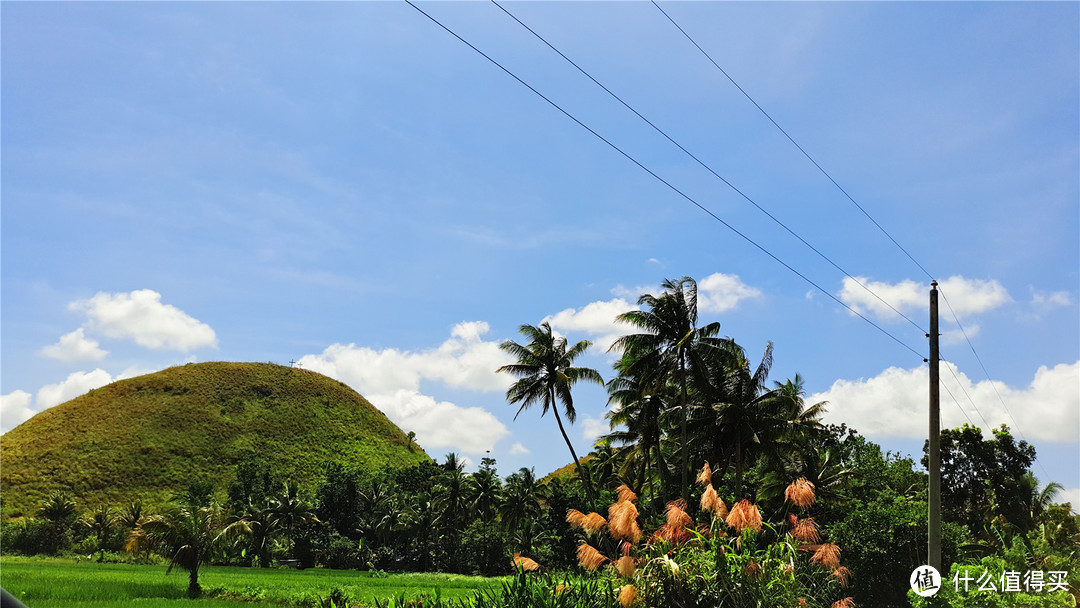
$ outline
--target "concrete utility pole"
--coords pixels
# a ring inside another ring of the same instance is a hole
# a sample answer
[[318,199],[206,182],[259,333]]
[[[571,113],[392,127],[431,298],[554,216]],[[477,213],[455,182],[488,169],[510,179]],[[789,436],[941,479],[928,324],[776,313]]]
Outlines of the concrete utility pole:
[[940,477],[940,410],[938,301],[937,281],[933,281],[931,285],[930,298],[929,363],[929,462],[928,471],[929,475],[928,522],[928,564],[942,573],[941,552],[941,500]]

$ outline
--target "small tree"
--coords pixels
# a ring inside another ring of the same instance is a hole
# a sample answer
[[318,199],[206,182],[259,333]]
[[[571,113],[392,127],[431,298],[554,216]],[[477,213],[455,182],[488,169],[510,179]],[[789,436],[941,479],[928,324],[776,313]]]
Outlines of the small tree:
[[157,552],[170,560],[169,573],[175,566],[189,573],[188,597],[198,598],[202,591],[197,579],[200,567],[208,562],[219,547],[251,532],[249,522],[243,518],[226,524],[226,515],[219,505],[212,502],[201,503],[202,494],[190,492],[178,504],[174,504],[163,514],[141,518],[137,528],[130,533],[126,548],[135,555],[148,550]]
[[109,505],[100,505],[99,507],[90,512],[87,518],[82,520],[82,524],[96,536],[99,553],[98,562],[102,562],[104,558],[104,554],[108,540],[110,534],[118,523],[118,518],[115,511]]

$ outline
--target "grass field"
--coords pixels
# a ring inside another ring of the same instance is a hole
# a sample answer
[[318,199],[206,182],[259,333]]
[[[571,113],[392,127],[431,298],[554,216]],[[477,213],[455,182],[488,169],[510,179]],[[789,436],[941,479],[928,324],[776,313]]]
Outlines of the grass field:
[[381,600],[404,593],[410,598],[438,590],[443,598],[468,597],[474,590],[499,584],[499,579],[445,574],[403,574],[375,575],[365,572],[317,569],[304,570],[264,569],[232,567],[206,567],[200,571],[199,581],[204,590],[204,598],[194,601],[185,598],[188,574],[177,570],[167,576],[165,566],[147,566],[123,564],[74,563],[71,559],[4,557],[0,559],[0,586],[31,608],[104,608],[120,607],[143,608],[210,608],[270,606],[314,606],[338,588],[351,603],[359,602],[361,606],[373,606],[375,597]]

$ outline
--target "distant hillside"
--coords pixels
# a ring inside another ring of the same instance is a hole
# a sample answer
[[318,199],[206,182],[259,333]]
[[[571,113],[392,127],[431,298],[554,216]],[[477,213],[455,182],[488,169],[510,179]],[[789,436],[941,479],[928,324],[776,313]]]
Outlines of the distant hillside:
[[381,412],[346,385],[315,372],[265,363],[214,362],[185,365],[111,384],[44,411],[0,437],[0,498],[4,517],[31,515],[42,499],[55,489],[69,488],[77,495],[81,507],[104,502],[116,505],[140,496],[147,504],[163,501],[197,477],[208,478],[223,488],[235,478],[235,464],[245,456],[258,455],[269,463],[272,471],[310,488],[314,485],[324,463],[334,461],[358,463],[368,467],[407,466],[430,458]]

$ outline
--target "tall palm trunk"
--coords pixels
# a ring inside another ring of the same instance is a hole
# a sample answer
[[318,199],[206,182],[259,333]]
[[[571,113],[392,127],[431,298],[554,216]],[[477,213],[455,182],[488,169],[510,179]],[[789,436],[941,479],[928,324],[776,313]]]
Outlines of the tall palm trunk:
[[[595,500],[591,481],[587,474],[582,467],[562,422],[557,407],[550,407],[554,414],[560,431],[575,463],[575,469],[585,488],[586,493],[586,497],[591,507],[596,506],[592,504]],[[555,398],[553,392],[550,395],[551,403],[555,404]]]
[[682,490],[682,496],[687,505],[690,505],[689,486],[689,467],[687,413],[686,374],[683,356],[680,353],[679,364],[681,391],[681,404],[682,414],[680,423],[680,427],[682,446],[682,472],[681,476]]
[[741,437],[737,437],[736,442],[736,469],[735,496],[736,500],[741,499],[741,488],[743,473],[743,461],[741,447],[742,442]]
[[197,565],[191,569],[189,573],[189,586],[187,592],[188,598],[199,598],[202,594],[202,589],[198,582],[198,568]]

